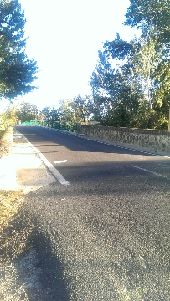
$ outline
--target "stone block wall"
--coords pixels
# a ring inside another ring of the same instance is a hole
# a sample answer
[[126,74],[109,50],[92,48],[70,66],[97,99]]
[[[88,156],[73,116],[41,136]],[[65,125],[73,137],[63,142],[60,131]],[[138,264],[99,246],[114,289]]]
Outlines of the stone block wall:
[[170,132],[166,131],[150,130],[135,129],[125,128],[118,128],[110,126],[94,125],[84,125],[79,127],[79,133],[90,137],[95,139],[126,146],[131,147],[138,149],[142,149],[159,153],[170,153]]

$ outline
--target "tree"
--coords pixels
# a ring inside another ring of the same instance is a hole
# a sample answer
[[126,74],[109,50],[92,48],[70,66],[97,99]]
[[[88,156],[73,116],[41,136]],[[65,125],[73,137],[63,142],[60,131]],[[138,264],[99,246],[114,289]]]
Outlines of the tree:
[[16,113],[17,115],[18,120],[20,120],[22,122],[33,120],[37,119],[38,117],[38,109],[36,105],[24,102],[22,102]]
[[75,115],[74,110],[72,107],[72,100],[62,100],[60,103],[59,111],[60,117],[60,122],[61,128],[68,129],[66,130],[70,130],[74,129],[76,123],[75,119]]
[[25,52],[26,41],[24,37],[24,30],[25,22],[24,14],[21,8],[21,6],[18,0],[4,0],[0,2],[0,95],[11,100],[17,96],[22,95],[31,91],[34,87],[32,83],[36,77],[37,66],[35,61],[28,58]]
[[90,96],[87,95],[83,97],[80,95],[78,95],[78,96],[74,98],[71,104],[71,107],[74,112],[75,120],[76,123],[86,123],[86,121],[88,121],[92,112],[91,111],[91,100]]
[[141,30],[141,36],[129,42],[122,40],[118,33],[114,40],[105,42],[103,51],[99,51],[99,60],[91,78],[91,84],[94,101],[98,110],[97,118],[101,122],[105,124],[127,126],[136,126],[144,128],[166,128],[168,120],[168,107],[170,107],[170,67],[169,63],[170,51],[170,4],[169,0],[130,0],[130,4],[126,16],[126,25],[135,26]]
[[[135,71],[132,62],[133,54],[135,51],[134,45],[126,42],[121,39],[118,34],[114,41],[110,42],[107,41],[104,45],[104,51],[99,53],[99,60],[95,70],[92,75],[91,80],[91,85],[93,93],[94,102],[98,108],[99,112],[98,116],[96,120],[100,120],[101,123],[112,125],[121,126],[129,126],[135,115],[139,104],[139,100],[141,96],[140,88],[134,77],[134,73]],[[113,61],[118,59],[119,63],[118,65]],[[114,69],[112,66],[114,62]]]
[[58,109],[47,107],[45,107],[41,112],[41,113],[44,117],[43,120],[44,118],[44,123],[49,127],[56,128],[60,128],[60,114]]
[[169,0],[134,0],[130,0],[130,5],[127,11],[126,16],[126,24],[132,26],[132,27],[137,26],[137,27],[142,29],[142,31],[143,35],[148,36],[153,36],[161,43],[169,44],[170,42],[170,4]]
[[[127,12],[126,17],[126,24],[132,26],[136,26],[142,29],[142,38],[146,40],[140,52],[141,58],[141,65],[143,70],[145,74],[146,85],[148,93],[148,99],[150,99],[151,107],[152,109],[152,103],[154,108],[160,116],[159,117],[163,114],[163,121],[165,124],[164,119],[168,118],[168,110],[165,114],[165,108],[169,108],[169,117],[170,115],[170,104],[169,100],[170,84],[169,58],[170,54],[170,4],[169,0],[142,0],[144,1],[136,0],[130,0],[130,5]],[[170,128],[170,118],[169,120],[169,130]]]

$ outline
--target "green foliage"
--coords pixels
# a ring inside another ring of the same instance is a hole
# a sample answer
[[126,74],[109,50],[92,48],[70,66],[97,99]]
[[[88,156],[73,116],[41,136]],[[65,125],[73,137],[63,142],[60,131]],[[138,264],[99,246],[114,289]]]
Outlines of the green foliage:
[[12,99],[18,95],[22,95],[31,91],[34,87],[32,83],[36,77],[35,76],[37,69],[36,62],[28,58],[25,52],[25,47],[26,41],[24,37],[24,28],[25,22],[24,14],[21,8],[21,6],[18,0],[4,0],[0,2],[0,95],[9,99]]
[[22,123],[26,121],[28,121],[32,120],[37,119],[38,115],[38,110],[37,106],[29,103],[23,102],[23,104],[22,102],[16,112],[18,120]]
[[62,101],[62,102],[59,109],[60,115],[60,124],[61,128],[68,130],[72,130],[76,129],[77,122],[76,118],[75,109],[73,107],[73,101],[71,100],[64,100],[66,101]]
[[43,112],[41,112],[44,117],[43,120],[44,125],[47,125],[49,127],[56,128],[60,128],[60,115],[59,110],[53,108],[51,109],[50,107],[46,107],[41,111]]
[[106,41],[104,45],[105,52],[108,56],[109,58],[111,55],[112,59],[117,59],[122,60],[126,58],[127,58],[127,56],[131,57],[134,53],[135,51],[134,46],[132,43],[128,43],[127,41],[122,40],[119,34],[117,32],[115,40],[111,41]]
[[130,4],[126,16],[126,25],[135,26],[141,29],[141,35],[138,39],[136,38],[129,42],[123,41],[118,33],[116,37],[113,41],[106,41],[103,51],[99,51],[99,61],[91,77],[91,84],[96,112],[94,115],[95,120],[99,120],[102,124],[107,124],[117,126],[132,126],[144,128],[167,128],[168,122],[168,112],[170,104],[170,66],[169,62],[170,52],[170,4],[169,0],[146,0],[142,1],[138,0],[130,0]]
[[15,125],[17,121],[17,117],[16,112],[14,108],[10,108],[8,109],[4,112],[5,113],[0,114],[0,131],[5,131],[8,127],[13,126]]
[[164,43],[170,43],[170,4],[169,0],[134,0],[130,0],[130,5],[127,11],[126,18],[126,24],[132,26],[137,26],[141,28],[143,32],[144,35],[150,36],[151,34],[158,39],[159,42]]
[[72,100],[68,100],[62,101],[59,109],[60,117],[60,127],[69,130],[76,130],[78,125],[84,123],[86,123],[88,119],[89,119],[92,112],[92,108],[91,99],[89,96],[82,97],[79,95]]
[[73,131],[76,130],[79,125],[79,124],[86,123],[92,113],[92,107],[93,105],[91,97],[88,96],[82,97],[79,94],[78,96],[71,100],[67,100],[61,101],[59,109],[49,108],[51,107],[46,107],[41,111],[40,116],[42,115],[43,117],[43,124],[53,128],[60,129],[64,129]]
[[[139,105],[139,100],[142,96],[141,94],[140,87],[136,81],[134,75],[135,71],[133,65],[129,59],[128,64],[127,62],[123,63],[118,67],[113,69],[111,62],[114,50],[114,48],[112,52],[112,47],[115,47],[115,43],[117,46],[117,37],[116,42],[106,43],[103,53],[100,52],[98,64],[95,70],[92,75],[91,80],[91,86],[92,88],[95,106],[94,107],[98,108],[97,114],[98,115],[94,114],[96,120],[100,121],[103,124],[118,126],[131,126],[131,120],[136,113]],[[125,47],[126,43],[119,39],[119,51],[122,43],[123,51],[125,53]],[[129,57],[129,45],[127,51]]]

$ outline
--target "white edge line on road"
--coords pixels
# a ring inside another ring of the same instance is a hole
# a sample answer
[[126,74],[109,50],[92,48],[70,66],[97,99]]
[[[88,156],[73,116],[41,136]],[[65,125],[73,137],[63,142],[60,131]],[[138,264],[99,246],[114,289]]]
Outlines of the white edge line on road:
[[52,174],[54,177],[55,178],[59,181],[59,183],[66,186],[70,185],[70,182],[65,180],[65,179],[56,168],[52,165],[38,149],[23,135],[26,140],[28,143],[39,157],[44,164],[47,168]]
[[[70,185],[70,182],[65,180],[65,179],[55,167],[48,161],[42,153],[38,152],[38,154],[40,158],[50,171],[53,175],[58,180],[60,184],[67,186]],[[35,148],[34,145],[33,147]]]
[[148,170],[144,168],[137,166],[135,166],[133,165],[134,168],[141,170],[145,172],[150,173],[156,176],[166,178],[168,177],[164,176],[163,175],[153,171]]

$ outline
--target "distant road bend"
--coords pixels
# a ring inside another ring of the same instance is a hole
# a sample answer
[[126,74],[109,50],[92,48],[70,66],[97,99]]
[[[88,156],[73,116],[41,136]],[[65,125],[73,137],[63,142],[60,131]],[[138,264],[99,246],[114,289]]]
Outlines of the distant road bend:
[[[170,240],[169,236],[170,222],[169,214],[170,188],[170,159],[163,157],[97,142],[60,131],[51,130],[41,127],[21,127],[16,127],[38,150],[44,156],[48,168],[53,172],[56,179],[54,183],[28,195],[27,200],[26,211],[37,221],[41,237],[39,241],[49,246],[54,257],[51,264],[46,262],[46,269],[44,273],[44,287],[46,287],[43,300],[54,301],[62,300],[85,301],[127,301],[168,301],[170,294],[169,276]],[[47,248],[39,247],[39,256],[48,261],[48,256],[44,253]]]

